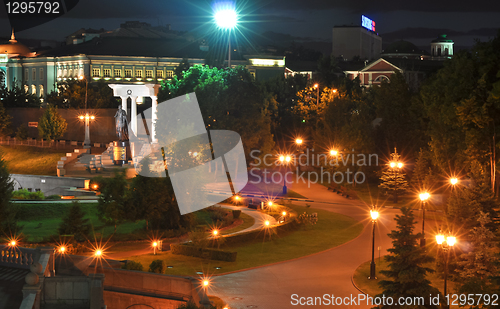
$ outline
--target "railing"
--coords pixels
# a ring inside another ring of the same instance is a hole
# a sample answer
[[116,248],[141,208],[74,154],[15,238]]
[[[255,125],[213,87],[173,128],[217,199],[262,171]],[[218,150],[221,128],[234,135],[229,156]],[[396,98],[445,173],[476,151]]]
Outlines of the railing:
[[[68,148],[83,147],[83,142],[81,141],[53,140],[39,140],[32,138],[28,138],[25,140],[20,140],[16,138],[12,138],[9,136],[6,137],[0,137],[0,145],[15,146],[28,146],[48,148],[54,147],[57,148]],[[105,147],[108,146],[104,143],[93,143],[92,146],[95,147]]]
[[0,246],[0,265],[9,267],[26,269],[30,269],[30,265],[35,261],[37,250],[33,249],[1,245]]

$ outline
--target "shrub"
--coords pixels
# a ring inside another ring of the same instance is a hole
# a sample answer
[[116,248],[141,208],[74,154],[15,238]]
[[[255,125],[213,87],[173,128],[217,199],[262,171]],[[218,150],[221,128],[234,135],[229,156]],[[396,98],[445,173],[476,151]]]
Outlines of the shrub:
[[[143,271],[143,266],[141,263],[134,261],[127,261],[122,267],[122,269],[131,270]],[[150,270],[151,268],[152,263],[150,266]]]
[[231,252],[215,249],[207,248],[203,248],[195,246],[186,245],[178,244],[170,244],[172,254],[182,255],[196,257],[205,258],[213,260],[218,260],[223,261],[232,262],[236,261],[237,252]]
[[45,198],[43,192],[40,191],[36,192],[30,192],[26,189],[19,189],[21,190],[14,191],[12,195],[12,198],[17,199],[39,199],[37,200],[43,199]]
[[163,274],[165,270],[165,262],[162,260],[157,259],[159,260],[155,260],[150,264],[148,272]]
[[203,248],[207,247],[209,242],[208,235],[204,230],[200,229],[196,230],[189,233],[189,238],[194,246],[200,247]]
[[296,221],[300,224],[305,225],[314,225],[316,224],[318,219],[317,216],[313,216],[312,214],[307,214],[305,211],[303,214],[299,215]]
[[17,140],[21,140],[23,141],[27,139],[28,137],[28,129],[26,125],[24,124],[18,127],[16,131],[16,138]]
[[233,217],[234,219],[238,219],[240,217],[241,211],[242,210],[232,210]]
[[45,197],[45,199],[52,200],[60,200],[61,198],[61,196],[59,195],[52,195]]
[[77,201],[73,201],[71,207],[68,212],[64,217],[58,229],[59,235],[74,235],[74,240],[81,242],[85,241],[89,235],[90,229],[89,219],[83,217],[86,215]]

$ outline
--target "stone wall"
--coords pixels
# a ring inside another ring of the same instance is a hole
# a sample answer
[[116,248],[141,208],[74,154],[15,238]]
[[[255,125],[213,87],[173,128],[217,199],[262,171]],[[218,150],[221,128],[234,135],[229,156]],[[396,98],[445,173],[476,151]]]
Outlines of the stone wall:
[[[61,194],[60,190],[56,190],[63,187],[65,188],[70,187],[83,188],[88,189],[90,179],[81,178],[77,178],[65,177],[64,178],[53,176],[30,175],[12,174],[10,176],[14,183],[14,189],[18,190],[22,188],[26,189],[31,188],[33,193],[38,190],[42,192],[46,195],[57,194]],[[94,195],[93,193],[88,195]]]
[[[96,119],[90,123],[90,139],[92,143],[108,143],[116,139],[115,128],[115,121],[114,116],[117,110],[113,109],[88,109],[89,114],[95,115]],[[58,109],[59,114],[65,119],[68,125],[67,130],[61,139],[71,141],[84,141],[85,137],[85,133],[84,122],[77,117],[84,114],[84,110],[76,109]],[[12,118],[12,129],[15,134],[18,127],[22,125],[28,125],[29,122],[38,122],[45,110],[41,108],[10,108],[6,110]],[[30,138],[38,138],[38,129],[34,127],[28,127],[28,132]]]

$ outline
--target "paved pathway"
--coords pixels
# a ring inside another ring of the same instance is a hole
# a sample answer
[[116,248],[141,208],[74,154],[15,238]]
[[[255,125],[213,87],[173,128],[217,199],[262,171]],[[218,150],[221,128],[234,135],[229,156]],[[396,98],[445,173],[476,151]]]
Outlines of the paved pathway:
[[[221,276],[214,278],[213,287],[210,293],[221,297],[232,309],[255,308],[270,308],[277,309],[302,307],[292,305],[292,295],[296,294],[300,297],[321,297],[325,294],[343,297],[358,296],[359,292],[351,282],[351,276],[359,265],[371,259],[372,226],[368,218],[369,214],[369,206],[359,201],[349,200],[329,191],[323,186],[314,184],[309,188],[304,184],[288,185],[293,190],[315,201],[307,203],[313,207],[347,215],[363,223],[365,227],[361,235],[352,241],[340,246],[321,253],[290,261],[246,271]],[[383,208],[381,212],[381,216],[377,224],[376,235],[376,249],[381,246],[381,255],[386,254],[386,250],[392,246],[387,234],[395,227],[394,215],[400,210],[389,209]],[[369,308],[373,307],[365,304],[357,306],[344,304],[341,308]],[[307,308],[318,308],[323,306],[316,305]],[[304,205],[306,203],[297,203],[293,204]],[[428,232],[432,228],[429,223]]]

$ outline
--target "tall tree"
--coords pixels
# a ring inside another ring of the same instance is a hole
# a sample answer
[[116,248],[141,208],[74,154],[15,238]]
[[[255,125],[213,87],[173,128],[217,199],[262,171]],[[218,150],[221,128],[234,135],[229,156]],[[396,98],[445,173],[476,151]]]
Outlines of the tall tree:
[[20,87],[18,82],[14,81],[13,86],[10,90],[4,86],[0,87],[0,98],[4,107],[8,108],[21,107],[40,107],[41,103],[40,98],[36,95],[31,93],[31,89],[25,88],[28,85],[21,85]]
[[183,59],[175,69],[175,72],[174,70],[175,75],[178,79],[182,79],[185,71],[189,70],[190,66],[191,66],[187,58],[183,58]]
[[10,174],[8,170],[7,165],[3,158],[3,155],[0,150],[0,232],[7,233],[15,233],[17,229],[15,218],[15,214],[12,208],[10,200],[14,189],[14,184],[10,178]]
[[40,138],[48,140],[52,140],[60,138],[66,131],[67,127],[67,123],[65,119],[57,112],[57,107],[53,106],[49,106],[45,109],[44,113],[39,120],[38,129]]
[[[195,92],[205,124],[207,129],[232,130],[241,135],[247,157],[252,149],[258,149],[263,153],[270,153],[274,144],[271,132],[271,122],[268,109],[270,103],[249,72],[241,66],[236,68],[220,70],[206,66],[194,66],[184,73],[182,80],[175,77],[171,80],[164,83],[161,88],[158,95],[159,101],[174,98],[188,93]],[[168,132],[168,128],[162,126],[162,120],[158,119],[156,132]]]
[[117,225],[126,219],[126,215],[125,211],[126,207],[126,193],[128,189],[128,185],[125,176],[125,171],[118,172],[116,171],[114,177],[106,179],[101,182],[101,189],[100,187],[101,194],[98,203],[98,213],[99,219],[107,224],[114,225],[114,231],[116,232]]
[[3,105],[1,101],[0,102],[0,136],[2,136],[7,135],[10,124],[11,117],[8,114]]
[[[435,260],[424,252],[424,248],[419,246],[418,241],[421,237],[421,234],[414,234],[415,221],[412,211],[406,207],[401,208],[402,215],[396,215],[397,229],[392,231],[388,235],[392,240],[393,247],[387,250],[391,253],[384,258],[389,264],[389,269],[380,272],[390,279],[379,281],[379,285],[383,290],[382,294],[386,297],[392,297],[395,301],[401,297],[409,297],[414,298],[423,296],[425,304],[422,306],[415,306],[411,308],[432,308],[438,309],[439,306],[430,304],[428,295],[438,295],[439,291],[430,285],[430,281],[426,279],[426,275],[434,270],[423,266]],[[394,308],[394,306],[383,306],[380,308]]]
[[400,155],[398,154],[396,148],[392,154],[391,152],[391,159],[387,167],[383,172],[380,178],[381,182],[379,186],[385,194],[389,194],[393,195],[394,199],[394,203],[398,203],[398,196],[405,192],[407,188],[408,184],[406,179],[406,175],[403,169],[404,165],[401,161]]
[[458,292],[462,294],[493,294],[495,286],[491,280],[494,275],[498,274],[498,268],[496,264],[498,260],[495,250],[496,248],[495,234],[487,227],[492,223],[488,213],[480,212],[478,219],[478,225],[471,230],[469,237],[469,251],[461,256],[461,261],[458,263],[459,267],[458,274],[460,279],[458,282]]
[[[104,81],[92,82],[87,83],[85,79],[80,80],[75,80],[65,81],[59,84],[58,82],[57,91],[52,92],[47,95],[47,102],[60,108],[85,108],[86,105],[88,108],[116,108],[119,104],[119,99],[113,96],[113,90]],[[87,105],[85,103],[87,100]]]
[[58,230],[59,235],[74,235],[74,239],[80,242],[85,241],[88,237],[90,232],[90,228],[89,219],[85,218],[85,213],[82,209],[78,201],[73,201],[71,206],[67,213],[63,218]]

